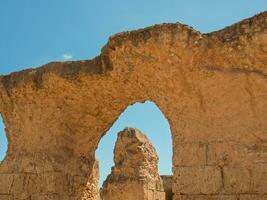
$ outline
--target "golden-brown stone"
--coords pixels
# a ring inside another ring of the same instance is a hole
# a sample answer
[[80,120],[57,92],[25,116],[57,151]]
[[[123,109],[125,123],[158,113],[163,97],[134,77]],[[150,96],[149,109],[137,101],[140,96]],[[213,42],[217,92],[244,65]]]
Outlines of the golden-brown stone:
[[[32,199],[72,199],[86,199],[86,190],[94,189],[95,179],[92,175],[95,164],[95,150],[100,139],[128,105],[149,100],[155,102],[169,121],[173,140],[174,180],[181,180],[185,183],[195,183],[194,187],[174,185],[176,198],[183,191],[204,192],[210,195],[217,195],[212,193],[253,191],[259,193],[255,197],[252,195],[248,198],[255,199],[266,194],[266,181],[260,178],[265,175],[267,166],[265,154],[267,138],[267,36],[267,11],[219,31],[206,34],[202,34],[187,26],[178,23],[157,25],[140,30],[117,34],[111,38],[98,57],[92,60],[68,62],[53,62],[39,68],[26,70],[0,77],[0,112],[4,118],[9,145],[7,156],[0,166],[0,178],[5,177],[7,184],[3,186],[1,181],[0,198],[16,198],[20,195]],[[193,148],[188,152],[192,159],[178,156],[189,148],[191,143]],[[248,176],[254,185],[244,185],[249,181],[244,178]],[[194,178],[196,174],[201,178],[206,178],[198,181]],[[196,172],[183,169],[191,166]],[[254,165],[253,175],[247,174]],[[244,177],[235,174],[244,172]],[[46,175],[50,181],[46,184]],[[208,179],[210,173],[215,175]],[[188,176],[177,177],[184,174]],[[214,185],[208,182],[214,181]]]
[[104,200],[126,200],[124,199],[133,200],[165,200],[165,194],[162,180],[158,173],[158,157],[155,149],[150,142],[147,137],[143,133],[136,129],[132,128],[126,128],[118,134],[118,139],[117,139],[114,151],[114,159],[115,165],[112,169],[111,174],[107,178],[104,183],[101,192],[101,199]]

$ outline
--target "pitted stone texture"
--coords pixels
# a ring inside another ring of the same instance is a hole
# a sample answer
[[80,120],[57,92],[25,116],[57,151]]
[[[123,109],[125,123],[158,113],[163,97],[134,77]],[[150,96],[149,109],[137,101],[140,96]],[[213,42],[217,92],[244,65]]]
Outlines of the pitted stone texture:
[[[174,179],[173,189],[174,193],[191,194],[214,194],[219,193],[223,186],[223,182],[220,168],[211,166],[203,166],[201,167],[178,167],[174,169],[174,173],[177,175]],[[186,178],[186,177],[190,177],[191,178]]]
[[243,200],[252,200],[250,199],[255,200],[267,200],[267,195],[259,195],[255,194],[253,195],[240,195],[240,198],[238,199]]
[[89,180],[91,180],[87,182],[87,186],[85,191],[84,192],[83,196],[81,200],[100,200],[100,196],[98,184],[99,178],[99,168],[98,161],[95,161],[95,163],[93,169],[91,174],[90,172],[90,176]]
[[[267,39],[266,35],[267,25],[267,11],[255,16],[213,33],[203,34],[179,23],[157,25],[139,30],[118,34],[110,38],[108,43],[103,48],[101,54],[92,60],[65,62],[54,62],[35,69],[30,69],[0,77],[0,109],[5,125],[9,144],[6,158],[0,165],[0,174],[6,174],[6,185],[1,185],[0,191],[8,191],[8,194],[0,194],[16,198],[15,194],[23,188],[28,196],[38,197],[37,191],[57,191],[51,196],[46,198],[80,200],[89,189],[96,190],[89,185],[95,181],[92,175],[95,162],[95,150],[101,138],[128,106],[138,102],[153,101],[169,120],[173,141],[174,192],[175,196],[191,192],[204,198],[215,197],[221,194],[231,196],[233,192],[240,192],[241,197],[251,191],[258,193],[250,195],[251,199],[266,195],[266,182],[263,178],[267,168],[266,148],[267,134]],[[247,174],[252,168],[252,174]]]
[[114,159],[115,165],[112,169],[111,174],[107,178],[103,185],[101,192],[101,200],[106,200],[165,200],[165,195],[161,178],[158,174],[158,157],[154,148],[146,136],[137,129],[127,128],[118,134],[118,138],[115,146],[114,153]]
[[234,195],[225,195],[221,194],[223,195],[176,195],[174,196],[174,200],[239,200],[238,196]]
[[267,190],[267,169],[266,164],[257,164],[259,165],[245,166],[223,167],[224,181],[224,188],[227,193],[233,193],[256,194],[266,194]]
[[9,195],[1,195],[0,193],[0,200],[14,200],[13,196]]
[[173,198],[172,183],[173,185],[173,177],[169,175],[161,175],[161,178],[163,182],[163,186],[165,194],[165,199],[168,200],[172,200]]

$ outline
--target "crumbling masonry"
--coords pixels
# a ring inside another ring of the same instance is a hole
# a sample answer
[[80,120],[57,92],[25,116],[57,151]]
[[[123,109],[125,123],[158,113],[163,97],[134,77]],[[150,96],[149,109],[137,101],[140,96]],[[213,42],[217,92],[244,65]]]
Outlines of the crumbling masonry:
[[101,200],[106,200],[165,200],[165,194],[162,180],[158,173],[158,157],[156,152],[154,148],[146,136],[137,129],[127,128],[118,134],[118,138],[115,146],[114,153],[114,159],[115,165],[112,169],[111,174],[107,178],[103,185],[103,188],[101,192]]
[[126,107],[136,102],[152,101],[156,103],[170,123],[173,141],[173,200],[267,200],[267,194],[267,35],[267,11],[219,31],[203,34],[179,23],[157,25],[140,30],[117,34],[111,37],[99,56],[92,60],[68,62],[53,62],[39,68],[26,70],[0,77],[0,111],[4,120],[9,143],[7,155],[0,167],[0,200],[82,200],[94,198],[95,182],[94,172],[96,147],[101,138]]

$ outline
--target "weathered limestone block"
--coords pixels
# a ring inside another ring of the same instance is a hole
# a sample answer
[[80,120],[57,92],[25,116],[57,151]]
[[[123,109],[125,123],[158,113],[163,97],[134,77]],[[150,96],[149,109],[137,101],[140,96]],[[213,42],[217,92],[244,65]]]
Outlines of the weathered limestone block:
[[173,198],[173,193],[172,189],[173,177],[169,175],[161,175],[161,178],[163,182],[163,186],[165,194],[165,199],[168,200],[172,200]]
[[223,184],[222,180],[221,169],[217,167],[209,166],[204,166],[200,167],[175,167],[173,172],[177,175],[175,176],[173,182],[174,180],[173,189],[174,193],[191,194],[215,194],[219,192],[222,188]]
[[227,193],[231,193],[240,194],[244,193],[247,194],[252,194],[256,193],[261,194],[266,194],[267,190],[267,169],[266,164],[257,164],[259,165],[245,166],[241,166],[225,167],[223,168],[224,180],[224,188]]
[[30,199],[28,200],[61,200],[61,198],[58,198],[60,197],[56,194],[50,193],[52,194],[36,194],[32,195]]
[[91,174],[90,172],[90,182],[87,182],[87,187],[85,191],[84,192],[82,200],[100,200],[100,196],[98,184],[99,180],[99,170],[98,161],[95,161],[95,163],[93,169]]
[[[173,162],[174,166],[173,187],[175,198],[179,195],[204,195],[200,197],[206,199],[221,194],[230,196],[234,194],[242,196],[246,192],[255,192],[249,198],[253,199],[266,194],[266,185],[267,97],[267,39],[266,35],[267,25],[267,11],[215,32],[203,34],[185,25],[178,23],[157,25],[139,30],[118,34],[110,38],[107,44],[103,47],[100,55],[91,60],[64,62],[53,62],[38,68],[24,70],[0,77],[0,112],[4,121],[9,144],[6,158],[0,164],[0,175],[4,180],[0,180],[0,190],[5,195],[13,197],[19,195],[24,198],[46,198],[45,195],[52,200],[63,199],[80,200],[95,192],[93,170],[95,163],[95,151],[100,140],[120,115],[128,106],[138,102],[153,101],[161,110],[169,121],[173,140]],[[48,191],[54,195],[40,194],[39,191]]]
[[197,166],[206,165],[207,161],[207,145],[199,143],[182,143],[176,146],[178,147],[174,150],[176,152],[174,152],[176,156],[174,157],[173,164],[175,166]]
[[11,189],[14,178],[13,174],[0,174],[0,195],[3,194],[11,194]]
[[243,200],[267,200],[267,195],[265,194],[266,195],[261,195],[253,194],[255,195],[250,194],[252,195],[245,194],[244,195],[240,195],[240,198],[238,199]]
[[14,200],[12,195],[3,195],[5,194],[1,195],[0,193],[0,200]]
[[245,165],[252,165],[264,163],[267,163],[267,144],[262,143],[254,144],[243,144],[231,142],[226,143],[220,142],[221,143],[216,142],[218,143],[213,143],[208,145],[207,160],[207,164],[210,165],[230,166]]
[[174,198],[174,200],[240,200],[236,197],[238,196],[232,195],[175,195]]
[[114,159],[115,165],[112,169],[111,174],[107,178],[104,183],[101,192],[101,200],[106,200],[165,200],[165,195],[163,185],[161,178],[158,174],[158,157],[154,148],[146,136],[137,129],[127,128],[118,134],[118,138],[115,146],[114,153]]

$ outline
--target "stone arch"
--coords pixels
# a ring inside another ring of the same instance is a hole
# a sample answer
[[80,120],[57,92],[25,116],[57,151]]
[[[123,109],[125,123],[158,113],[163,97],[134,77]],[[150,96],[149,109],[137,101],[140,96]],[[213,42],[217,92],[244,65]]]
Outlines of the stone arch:
[[[93,181],[92,176],[95,163],[94,153],[97,143],[123,110],[129,105],[147,100],[155,102],[165,115],[170,124],[173,140],[173,155],[174,177],[173,188],[175,200],[182,199],[238,198],[249,199],[265,197],[267,189],[266,162],[264,155],[266,148],[267,91],[265,46],[266,42],[266,12],[238,23],[219,31],[207,34],[202,34],[183,24],[163,24],[136,31],[118,34],[111,38],[98,57],[92,60],[68,62],[56,62],[45,65],[37,69],[30,69],[0,77],[0,111],[4,114],[10,146],[6,160],[0,167],[0,197],[6,199],[15,197],[37,199],[91,199]],[[21,184],[22,180],[28,185]]]
[[[101,156],[111,160],[108,164],[111,168],[113,165],[113,152],[115,143],[117,139],[117,134],[121,131],[126,127],[136,128],[142,131],[150,140],[152,144],[156,150],[159,157],[159,175],[172,175],[172,150],[173,152],[172,135],[170,130],[170,126],[168,121],[160,109],[154,102],[150,101],[146,101],[143,103],[135,103],[127,107],[120,115],[118,119],[114,122],[112,126],[108,131],[101,139],[99,143],[97,148],[98,154],[99,167],[105,165],[99,161],[99,156]],[[155,119],[148,118],[144,117],[149,115],[151,117],[155,116]],[[105,172],[106,177],[110,172]],[[135,116],[140,116],[140,120]],[[157,123],[161,123],[160,127],[156,122]],[[141,116],[143,112],[145,116]],[[156,138],[162,138],[159,140]],[[102,143],[104,139],[105,143]],[[160,141],[162,142],[160,146]],[[165,157],[163,156],[165,152]]]

